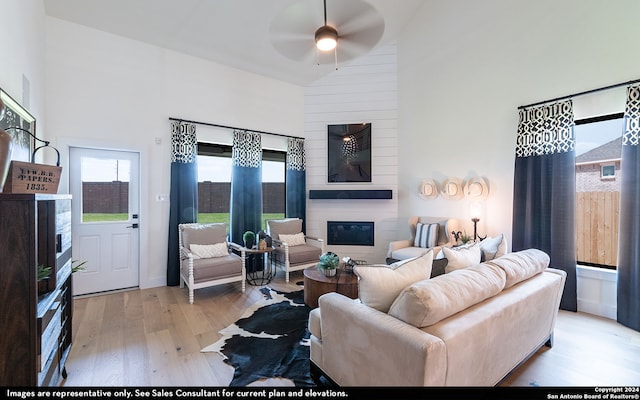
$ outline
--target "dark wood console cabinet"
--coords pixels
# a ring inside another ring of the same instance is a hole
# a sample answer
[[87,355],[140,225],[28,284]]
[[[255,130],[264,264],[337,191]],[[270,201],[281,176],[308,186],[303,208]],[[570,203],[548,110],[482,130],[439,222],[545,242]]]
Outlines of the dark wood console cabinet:
[[[58,386],[66,376],[65,363],[71,348],[72,331],[71,224],[71,195],[21,194],[0,194],[0,355],[0,386]],[[39,284],[37,276],[38,265],[51,267],[50,277]]]

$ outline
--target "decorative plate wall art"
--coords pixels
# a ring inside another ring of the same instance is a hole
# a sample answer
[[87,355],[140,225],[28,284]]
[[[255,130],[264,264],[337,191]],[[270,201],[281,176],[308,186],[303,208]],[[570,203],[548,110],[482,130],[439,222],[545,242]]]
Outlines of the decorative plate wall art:
[[441,192],[442,196],[448,199],[456,200],[462,198],[464,194],[462,182],[460,178],[453,178],[453,177],[445,180],[443,183]]
[[425,179],[427,180],[422,180],[419,189],[419,194],[421,198],[426,199],[433,199],[437,198],[439,194],[438,187],[436,183],[433,179]]
[[473,177],[468,180],[465,186],[464,190],[464,194],[469,197],[476,199],[486,199],[488,195],[488,190],[489,192],[488,186],[484,178],[480,177]]

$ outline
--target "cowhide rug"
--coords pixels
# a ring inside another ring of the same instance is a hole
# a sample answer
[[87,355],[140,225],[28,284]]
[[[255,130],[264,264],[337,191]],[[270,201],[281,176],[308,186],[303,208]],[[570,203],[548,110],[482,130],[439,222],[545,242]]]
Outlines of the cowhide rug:
[[307,327],[310,308],[303,303],[303,290],[287,293],[266,287],[261,289],[265,299],[252,306],[237,322],[219,331],[224,336],[215,343],[200,350],[204,352],[219,352],[224,358],[224,362],[234,367],[234,374],[229,386],[246,386],[260,379],[277,378],[285,378],[291,380],[295,386],[314,386],[309,369],[309,333]]

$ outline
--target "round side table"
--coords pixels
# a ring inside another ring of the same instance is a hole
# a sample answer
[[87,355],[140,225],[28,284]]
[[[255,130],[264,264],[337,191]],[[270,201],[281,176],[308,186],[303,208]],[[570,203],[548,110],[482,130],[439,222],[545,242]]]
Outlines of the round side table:
[[273,247],[269,247],[262,250],[255,248],[247,249],[245,250],[246,258],[245,269],[246,267],[246,280],[250,285],[259,286],[264,286],[271,282],[271,281],[276,274],[275,265],[269,260],[265,259],[265,256],[274,251]]
[[306,305],[312,308],[318,307],[318,298],[322,295],[331,292],[337,292],[353,299],[358,298],[358,278],[353,272],[347,272],[341,268],[338,268],[335,276],[328,277],[322,272],[318,270],[316,266],[306,268],[303,272],[304,278],[304,301]]

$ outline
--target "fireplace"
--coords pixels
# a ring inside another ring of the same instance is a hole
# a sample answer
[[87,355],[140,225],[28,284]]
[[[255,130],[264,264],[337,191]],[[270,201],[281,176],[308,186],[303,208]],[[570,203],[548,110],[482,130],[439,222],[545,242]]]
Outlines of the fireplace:
[[327,221],[327,245],[341,245],[364,246],[374,246],[374,222],[356,221]]

